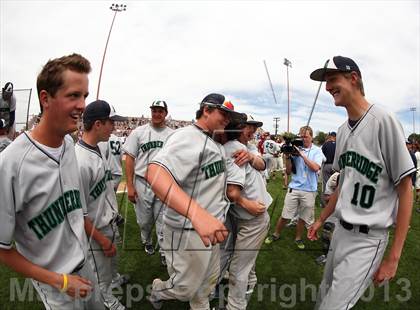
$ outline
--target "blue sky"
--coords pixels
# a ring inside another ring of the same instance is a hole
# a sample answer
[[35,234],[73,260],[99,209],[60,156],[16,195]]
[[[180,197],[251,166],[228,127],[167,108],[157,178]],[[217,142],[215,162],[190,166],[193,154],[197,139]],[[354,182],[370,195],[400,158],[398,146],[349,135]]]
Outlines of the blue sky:
[[[131,116],[149,115],[149,107],[152,100],[163,99],[168,102],[170,115],[176,119],[192,120],[200,100],[209,92],[221,92],[231,99],[238,110],[250,113],[265,123],[264,129],[273,131],[273,117],[280,117],[280,131],[286,130],[287,116],[286,69],[282,59],[287,58],[293,63],[290,69],[291,107],[291,128],[293,132],[306,123],[319,83],[309,79],[310,72],[324,64],[325,60],[335,55],[350,56],[357,62],[362,72],[368,101],[379,105],[396,114],[402,124],[407,136],[412,130],[412,113],[408,109],[415,106],[416,131],[420,132],[420,1],[389,0],[357,1],[298,1],[126,1],[127,11],[117,14],[108,49],[102,77],[100,97],[114,105],[119,113]],[[111,1],[8,1],[0,0],[0,84],[13,80],[16,88],[33,88],[30,113],[38,113],[35,79],[40,69],[48,59],[76,52],[80,53],[90,60],[93,68],[90,78],[90,94],[87,103],[95,99],[102,56],[113,13],[109,8]],[[344,109],[335,108],[323,85],[311,123],[315,131],[336,130],[345,119]],[[278,99],[278,106],[274,103],[262,60],[266,60]],[[18,121],[24,119],[27,93],[20,93],[18,100]]]

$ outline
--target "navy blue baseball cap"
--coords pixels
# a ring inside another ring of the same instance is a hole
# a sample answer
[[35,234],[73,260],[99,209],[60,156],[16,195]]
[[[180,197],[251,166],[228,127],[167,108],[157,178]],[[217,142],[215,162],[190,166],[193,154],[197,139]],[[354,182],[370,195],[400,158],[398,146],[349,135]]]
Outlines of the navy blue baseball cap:
[[83,122],[89,121],[104,120],[109,119],[115,121],[125,121],[128,119],[127,118],[116,114],[115,109],[105,101],[103,100],[96,100],[86,106],[85,110],[83,113]]
[[322,68],[317,69],[310,74],[310,79],[317,81],[325,81],[325,76],[327,73],[340,72],[356,72],[361,79],[362,76],[359,68],[355,61],[350,58],[341,56],[335,56],[327,60],[327,66]]

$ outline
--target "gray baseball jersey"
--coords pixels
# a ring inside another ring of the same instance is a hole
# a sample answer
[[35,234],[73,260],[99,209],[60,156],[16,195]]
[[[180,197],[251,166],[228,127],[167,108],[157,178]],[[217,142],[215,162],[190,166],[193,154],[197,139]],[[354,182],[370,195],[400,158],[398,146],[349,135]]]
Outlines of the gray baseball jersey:
[[413,163],[406,147],[403,130],[396,118],[373,104],[352,129],[346,121],[338,130],[336,146],[336,154],[333,166],[334,170],[340,171],[340,193],[336,207],[336,215],[347,222],[358,225],[367,225],[372,228],[386,228],[393,224],[392,213],[398,202],[398,197],[396,187],[401,179],[415,171]]
[[[250,200],[261,201],[268,208],[272,202],[272,198],[268,192],[267,192],[264,180],[260,172],[255,169],[248,163],[240,167],[235,164],[228,167],[234,171],[234,173],[229,172],[229,176],[232,174],[233,176],[228,178],[228,184],[236,184],[242,187],[241,193],[245,199],[246,198]],[[246,146],[235,139],[224,144],[224,148],[226,153],[227,158],[232,158],[233,153],[239,150],[245,150],[259,156],[259,154],[256,148],[249,145]],[[235,217],[247,220],[255,218],[255,216],[251,214],[242,207],[241,206],[233,205],[230,210]]]
[[[195,125],[191,125],[174,131],[168,138],[162,149],[154,158],[151,162],[159,165],[167,170],[182,189],[212,215],[224,223],[226,213],[229,206],[229,202],[226,195],[226,180],[227,178],[225,156],[223,147]],[[164,216],[164,224],[178,228],[193,228],[190,221],[169,207]]]
[[118,206],[112,183],[112,177],[111,172],[106,160],[100,152],[99,148],[94,148],[80,140],[76,145],[75,149],[81,177],[82,189],[86,198],[88,215],[98,230],[108,225],[117,214]]
[[264,148],[264,154],[268,154],[273,155],[277,154],[279,150],[278,149],[278,145],[275,141],[268,139],[266,140],[265,140],[263,144]]
[[99,149],[100,147],[101,152],[107,160],[108,164],[110,168],[112,175],[117,175],[122,176],[122,147],[123,143],[122,139],[114,134],[111,135],[108,141],[98,143]]
[[12,142],[9,138],[8,136],[0,136],[0,153]]
[[0,248],[9,249],[13,246],[11,241],[15,240],[17,251],[30,261],[49,270],[61,273],[71,273],[87,256],[87,241],[84,226],[84,213],[86,213],[85,199],[80,189],[80,178],[78,173],[73,141],[69,135],[64,139],[61,154],[58,160],[49,154],[43,146],[24,133],[22,134],[0,154],[0,174],[2,178],[0,185],[0,195],[2,202],[0,209]]
[[135,158],[135,175],[144,178],[145,174],[147,170],[147,166],[161,149],[164,145],[167,138],[174,130],[166,126],[163,128],[155,128],[150,123],[136,128],[136,129],[131,132],[123,146],[123,151],[134,158]]

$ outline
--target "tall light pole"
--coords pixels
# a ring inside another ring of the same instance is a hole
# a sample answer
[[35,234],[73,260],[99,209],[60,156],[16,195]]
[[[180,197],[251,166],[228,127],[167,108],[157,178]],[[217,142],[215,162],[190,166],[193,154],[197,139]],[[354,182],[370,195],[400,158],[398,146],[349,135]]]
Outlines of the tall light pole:
[[290,99],[289,82],[289,67],[292,67],[292,65],[291,61],[286,58],[284,58],[284,65],[286,65],[287,71],[287,87],[288,105],[288,113],[287,128],[287,132],[290,132]]
[[410,111],[413,112],[413,133],[415,133],[415,115],[416,107],[412,107],[411,106]]
[[112,4],[110,8],[114,13],[113,19],[111,24],[110,28],[105,47],[101,65],[99,77],[97,92],[96,99],[99,99],[99,95],[101,80],[103,68],[104,63],[107,49],[109,41],[113,26],[117,13],[122,11],[126,11],[126,5],[118,4]]
[[280,117],[274,117],[273,120],[275,122],[274,126],[275,130],[275,136],[277,136],[278,130],[278,122],[280,121]]

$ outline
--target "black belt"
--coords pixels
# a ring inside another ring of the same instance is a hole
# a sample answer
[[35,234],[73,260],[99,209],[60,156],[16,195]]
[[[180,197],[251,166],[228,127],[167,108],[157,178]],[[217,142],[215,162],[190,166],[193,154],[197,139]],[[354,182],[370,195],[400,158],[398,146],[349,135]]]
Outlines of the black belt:
[[354,228],[358,226],[359,228],[359,232],[361,233],[368,234],[369,232],[369,227],[366,225],[354,225],[345,221],[341,219],[340,222],[340,223],[344,229],[349,230],[349,231],[354,229]]
[[75,268],[71,273],[72,274],[79,272],[84,266],[85,262],[85,260],[84,260],[76,267]]

